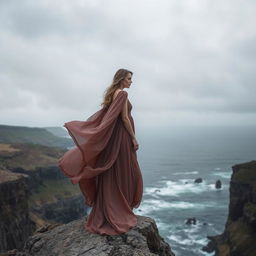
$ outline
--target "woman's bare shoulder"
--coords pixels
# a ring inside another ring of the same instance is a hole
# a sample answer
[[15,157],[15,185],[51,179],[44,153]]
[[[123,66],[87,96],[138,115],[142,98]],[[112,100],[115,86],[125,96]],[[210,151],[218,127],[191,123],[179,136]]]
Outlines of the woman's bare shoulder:
[[113,100],[116,98],[119,93],[123,93],[128,94],[126,91],[119,89],[118,89],[114,92],[113,96]]

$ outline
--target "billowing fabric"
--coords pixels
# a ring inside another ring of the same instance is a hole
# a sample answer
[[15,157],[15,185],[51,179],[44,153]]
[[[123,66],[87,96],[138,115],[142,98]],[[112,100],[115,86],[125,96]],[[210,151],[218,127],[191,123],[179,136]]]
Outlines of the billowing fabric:
[[[116,235],[126,232],[137,224],[137,218],[132,210],[139,207],[142,198],[143,190],[143,181],[141,171],[137,159],[136,149],[134,149],[131,137],[124,125],[121,115],[121,111],[129,93],[125,91],[120,91],[109,107],[100,109],[85,121],[73,121],[65,123],[64,126],[68,131],[74,141],[76,146],[65,153],[59,160],[58,165],[67,177],[68,176],[73,184],[78,184],[84,196],[86,204],[92,207],[85,226],[88,231],[101,234]],[[134,121],[131,115],[132,105],[128,99],[128,114],[134,133],[135,133]]]

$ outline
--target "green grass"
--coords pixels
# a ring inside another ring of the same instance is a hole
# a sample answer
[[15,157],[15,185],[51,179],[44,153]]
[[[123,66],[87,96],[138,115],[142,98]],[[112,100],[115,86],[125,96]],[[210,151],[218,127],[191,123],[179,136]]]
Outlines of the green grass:
[[80,185],[73,185],[69,179],[63,179],[61,180],[44,180],[44,183],[38,187],[38,191],[37,192],[32,194],[29,198],[29,205],[31,206],[35,204],[37,205],[41,205],[45,203],[49,203],[56,202],[58,199],[63,198],[68,198],[77,195],[81,192],[79,186]]
[[50,147],[37,144],[19,143],[10,144],[12,149],[18,149],[18,151],[13,151],[8,152],[1,150],[1,145],[6,147],[7,144],[0,144],[0,165],[8,169],[13,170],[16,168],[22,168],[25,170],[33,170],[37,167],[43,167],[56,166],[59,158],[64,154],[65,150],[57,147]]
[[30,127],[16,126],[0,125],[0,143],[28,143],[39,144],[53,147],[57,147],[66,148],[74,145],[73,141],[69,138],[64,138],[56,136],[54,134],[43,128]]
[[246,167],[241,168],[237,173],[236,172],[233,178],[233,181],[236,182],[244,184],[247,184],[256,185],[256,165],[255,168],[244,168]]

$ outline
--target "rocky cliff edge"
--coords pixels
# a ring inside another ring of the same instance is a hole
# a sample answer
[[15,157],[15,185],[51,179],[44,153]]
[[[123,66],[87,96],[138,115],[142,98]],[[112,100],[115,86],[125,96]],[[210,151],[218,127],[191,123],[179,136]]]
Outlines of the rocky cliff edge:
[[154,256],[175,256],[170,247],[159,234],[155,221],[151,218],[137,215],[138,219],[138,224],[127,232],[120,235],[101,235],[88,232],[84,227],[87,217],[70,222],[67,224],[61,224],[49,225],[40,229],[32,236],[27,240],[22,251],[18,252],[17,250],[10,251],[5,255],[26,256],[72,256],[76,255],[83,256]]

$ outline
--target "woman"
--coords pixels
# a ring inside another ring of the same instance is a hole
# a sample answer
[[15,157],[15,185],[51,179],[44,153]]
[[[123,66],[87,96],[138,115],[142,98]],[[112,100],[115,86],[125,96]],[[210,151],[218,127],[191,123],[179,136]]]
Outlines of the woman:
[[84,196],[86,204],[92,207],[92,209],[85,224],[85,229],[93,233],[112,235],[117,235],[126,232],[137,224],[137,217],[133,212],[133,208],[138,208],[142,199],[143,189],[143,181],[140,168],[137,159],[138,144],[135,135],[135,130],[134,123],[131,113],[132,105],[128,98],[128,93],[122,89],[129,88],[132,82],[132,72],[125,69],[119,69],[115,74],[112,83],[105,92],[102,108],[91,116],[85,121],[73,121],[65,123],[64,126],[68,131],[75,143],[76,147],[66,152],[59,160],[59,167],[71,180],[73,184],[78,184]]

